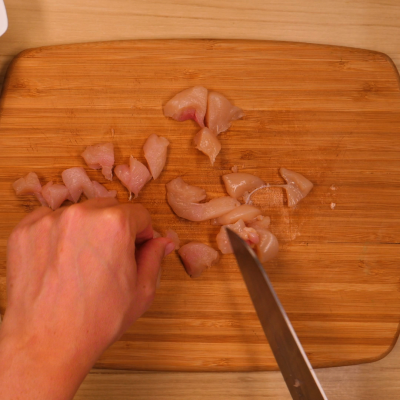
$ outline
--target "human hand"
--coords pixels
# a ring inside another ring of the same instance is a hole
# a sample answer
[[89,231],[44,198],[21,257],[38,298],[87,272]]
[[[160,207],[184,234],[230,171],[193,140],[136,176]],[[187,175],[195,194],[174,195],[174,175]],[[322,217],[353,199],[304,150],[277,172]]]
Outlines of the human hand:
[[[15,361],[16,354],[23,355],[21,362],[33,368],[42,368],[53,381],[53,388],[45,389],[43,378],[33,377],[35,383],[40,383],[41,399],[71,398],[86,374],[104,350],[122,335],[127,328],[148,309],[154,297],[162,258],[173,250],[174,246],[170,240],[165,238],[152,239],[152,231],[150,215],[144,207],[138,204],[120,204],[113,198],[91,200],[55,211],[42,207],[24,218],[13,231],[8,242],[7,281],[8,305],[0,331],[0,364],[6,360]],[[4,385],[12,387],[12,371],[0,366],[0,384],[4,400]],[[73,382],[66,397],[58,396],[53,389],[61,385],[61,380]],[[27,389],[32,399],[32,388]],[[20,391],[22,382],[16,382]]]

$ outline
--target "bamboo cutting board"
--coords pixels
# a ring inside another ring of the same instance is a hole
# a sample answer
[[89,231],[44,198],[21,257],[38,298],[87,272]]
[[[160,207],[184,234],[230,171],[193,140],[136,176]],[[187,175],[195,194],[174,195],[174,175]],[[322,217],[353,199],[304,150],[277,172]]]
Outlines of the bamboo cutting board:
[[[163,232],[168,227],[175,229],[183,242],[198,240],[214,245],[218,229],[207,222],[194,223],[175,217],[165,200],[165,183],[180,175],[189,183],[205,187],[210,198],[224,194],[221,176],[237,165],[242,172],[255,173],[269,183],[282,183],[277,170],[282,166],[304,174],[316,185],[309,196],[294,209],[287,208],[285,194],[278,188],[258,192],[253,199],[272,220],[271,229],[280,241],[280,256],[264,266],[314,367],[350,364],[377,360],[389,352],[397,338],[400,314],[400,95],[398,74],[390,59],[383,54],[356,49],[293,43],[242,41],[189,40],[185,41],[129,41],[60,46],[27,50],[18,56],[9,69],[2,95],[0,113],[0,312],[6,308],[5,283],[6,240],[14,225],[38,205],[34,198],[15,196],[10,183],[30,171],[37,172],[43,184],[50,179],[60,182],[61,170],[74,166],[85,166],[80,154],[88,144],[111,141],[115,144],[116,163],[126,163],[130,154],[143,161],[142,145],[151,132],[167,137],[171,142],[167,166],[159,179],[147,185],[138,199],[151,211],[155,228]],[[186,274],[174,253],[164,261],[162,282],[153,305],[98,361],[97,367],[151,370],[232,371],[276,369],[276,364],[256,316],[233,256],[223,256],[220,264],[193,281]],[[195,84],[221,92],[245,111],[245,118],[235,122],[229,131],[220,135],[222,149],[213,169],[207,158],[193,147],[192,138],[199,128],[191,121],[179,123],[163,116],[162,105],[176,93]],[[100,172],[88,170],[89,176],[118,191],[118,200],[128,201],[127,191],[116,181],[106,183]]]

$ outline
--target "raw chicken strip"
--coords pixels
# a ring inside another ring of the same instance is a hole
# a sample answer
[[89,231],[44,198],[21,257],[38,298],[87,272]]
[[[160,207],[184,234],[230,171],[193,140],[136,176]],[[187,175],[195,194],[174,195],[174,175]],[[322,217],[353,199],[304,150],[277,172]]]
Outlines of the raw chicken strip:
[[244,240],[250,245],[259,243],[259,236],[255,229],[250,227],[246,227],[246,226],[243,220],[238,220],[235,224],[231,224],[227,225],[221,227],[220,231],[217,235],[216,239],[218,247],[222,254],[229,254],[234,252],[230,244],[230,243],[226,229],[227,227],[236,233]]
[[301,174],[288,170],[284,168],[280,168],[280,173],[287,183],[284,187],[286,191],[288,199],[288,206],[293,207],[309,193],[313,187],[313,184]]
[[240,204],[237,200],[227,196],[213,199],[205,203],[198,203],[204,196],[199,196],[200,192],[203,192],[203,189],[188,185],[179,177],[171,181],[166,185],[167,191],[167,200],[173,211],[180,217],[193,221],[203,221],[218,217],[232,210]]
[[202,128],[196,135],[194,139],[194,143],[196,146],[196,148],[208,156],[212,165],[214,164],[216,157],[219,153],[221,149],[221,145],[217,137],[207,128]]
[[62,173],[62,179],[69,192],[71,196],[71,200],[75,203],[77,203],[82,193],[83,192],[88,199],[95,197],[95,191],[92,182],[82,167],[74,167],[64,170]]
[[157,136],[156,134],[151,134],[146,141],[143,147],[144,155],[149,166],[150,171],[153,177],[153,179],[157,179],[164,167],[166,162],[167,154],[167,148],[170,143],[166,138]]
[[256,252],[258,257],[262,263],[266,262],[272,259],[277,256],[279,249],[279,244],[277,238],[267,229],[269,225],[270,221],[269,217],[266,217],[262,220],[257,220],[248,224],[248,226],[255,229],[259,235],[259,242],[256,246]]
[[117,191],[116,190],[112,190],[108,191],[103,185],[96,181],[92,181],[92,183],[94,191],[94,196],[95,198],[99,198],[116,197],[117,193]]
[[176,232],[170,229],[169,228],[166,232],[165,237],[171,239],[175,245],[175,250],[178,250],[180,247],[180,241],[178,236]]
[[84,159],[89,168],[96,169],[102,168],[102,172],[106,179],[112,180],[112,168],[114,164],[114,148],[113,143],[104,143],[102,144],[97,144],[92,146],[88,146],[85,150],[81,155]]
[[48,205],[48,206],[54,210],[60,207],[63,202],[69,197],[69,192],[66,186],[59,184],[55,184],[51,181],[44,185],[42,189],[42,194]]
[[211,131],[217,135],[222,132],[226,131],[231,125],[232,121],[242,118],[244,115],[243,111],[239,107],[233,106],[227,98],[221,94],[217,92],[209,92],[208,97],[208,103],[206,117],[206,125]]
[[48,206],[47,202],[46,202],[41,193],[42,188],[40,182],[36,173],[30,171],[26,176],[19,179],[12,184],[17,196],[18,195],[26,195],[33,194],[38,199],[42,206]]
[[246,173],[230,173],[232,174],[223,175],[222,178],[224,182],[226,189],[227,193],[232,197],[237,198],[241,197],[245,192],[251,192],[255,189],[264,185],[264,181],[258,177],[254,175]]
[[151,179],[151,175],[147,168],[139,161],[132,156],[130,156],[130,162],[129,166],[125,164],[121,165],[117,165],[114,170],[116,175],[122,183],[129,191],[130,193],[133,192],[136,198],[141,190],[147,182]]
[[200,242],[193,241],[184,245],[179,249],[178,253],[184,265],[186,271],[189,276],[193,278],[196,278],[200,276],[204,270],[218,263],[220,257],[218,251],[217,251],[209,246]]
[[253,206],[249,205],[242,205],[237,207],[226,214],[221,216],[216,219],[216,223],[220,225],[224,225],[233,224],[242,219],[244,222],[250,221],[257,217],[257,216],[261,215],[261,210]]
[[207,98],[208,90],[201,86],[194,86],[196,87],[189,88],[180,92],[167,102],[163,109],[165,117],[170,117],[181,122],[190,119],[192,119],[198,123],[200,127],[204,127],[204,120],[207,108]]
[[163,236],[157,231],[153,229],[153,239],[158,238]]

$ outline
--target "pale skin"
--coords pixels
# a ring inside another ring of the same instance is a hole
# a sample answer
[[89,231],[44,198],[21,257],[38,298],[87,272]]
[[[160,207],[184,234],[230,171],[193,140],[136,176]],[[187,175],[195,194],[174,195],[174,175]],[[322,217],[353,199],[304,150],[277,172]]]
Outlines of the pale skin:
[[94,199],[82,203],[52,211],[48,208],[42,207],[25,217],[14,229],[8,241],[7,258],[7,309],[0,330],[0,381],[1,399],[59,400],[72,399],[81,383],[103,351],[119,338],[151,305],[159,281],[163,257],[173,251],[174,245],[169,239],[163,238],[152,239],[152,229],[150,216],[146,209],[139,204],[120,204],[114,199]]

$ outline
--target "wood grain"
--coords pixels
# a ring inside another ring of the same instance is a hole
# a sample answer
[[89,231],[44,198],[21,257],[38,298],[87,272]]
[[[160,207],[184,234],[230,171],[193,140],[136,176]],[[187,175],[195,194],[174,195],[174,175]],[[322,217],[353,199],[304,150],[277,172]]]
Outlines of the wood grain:
[[[10,183],[31,170],[35,170],[43,181],[59,180],[62,169],[85,164],[79,155],[88,144],[112,140],[116,147],[117,164],[125,162],[131,153],[143,160],[141,148],[150,132],[165,136],[172,141],[167,167],[160,179],[146,186],[139,199],[151,211],[156,228],[173,227],[184,241],[199,240],[215,245],[216,228],[206,223],[194,224],[176,217],[165,202],[165,183],[178,175],[184,175],[186,182],[203,186],[212,197],[225,193],[220,179],[235,163],[243,171],[257,174],[269,182],[282,182],[277,171],[282,166],[301,172],[315,183],[315,190],[295,209],[288,209],[282,192],[277,189],[258,194],[253,200],[272,218],[272,229],[282,244],[280,255],[266,269],[314,366],[332,366],[377,360],[390,350],[397,336],[400,307],[398,266],[399,220],[398,207],[399,191],[400,99],[398,75],[389,58],[380,53],[337,47],[275,42],[205,40],[201,41],[145,41],[100,43],[33,49],[22,53],[10,68],[1,103],[0,126],[0,143],[3,153],[0,163],[0,194],[5,201],[0,212],[0,284],[3,288],[0,307],[4,311],[5,243],[10,230],[24,214],[37,206],[34,199],[14,197]],[[276,365],[251,304],[232,256],[224,256],[221,263],[197,280],[187,278],[175,254],[165,261],[162,284],[151,310],[99,359],[97,367],[193,371],[242,371],[274,369]],[[161,107],[177,91],[196,84],[220,91],[245,111],[246,117],[221,136],[223,149],[214,167],[190,144],[197,128],[193,122],[179,123],[163,117]],[[127,192],[115,180],[107,187],[117,189],[120,201],[127,201]],[[90,177],[101,180],[100,172],[90,171]]]

